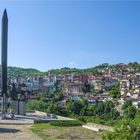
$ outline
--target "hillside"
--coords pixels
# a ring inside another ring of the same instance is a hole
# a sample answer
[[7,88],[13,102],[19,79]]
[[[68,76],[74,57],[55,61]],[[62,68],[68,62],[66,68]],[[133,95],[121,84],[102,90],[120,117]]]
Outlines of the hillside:
[[[33,76],[38,75],[36,76],[41,75],[48,75],[50,73],[55,75],[60,74],[70,74],[74,73],[77,74],[81,74],[96,73],[94,74],[98,73],[97,69],[99,68],[97,67],[86,69],[82,69],[70,68],[64,67],[66,68],[57,69],[53,69],[46,72],[42,72],[36,69],[30,68],[25,68],[15,67],[9,66],[8,69],[8,75],[9,77],[24,76]],[[1,73],[1,65],[0,67],[0,75]]]
[[[31,68],[22,68],[9,66],[8,69],[8,76],[11,77],[15,76],[13,77],[18,76],[20,75],[21,76],[29,76],[36,75],[40,75],[43,73],[35,69]],[[0,74],[1,72],[1,65],[0,67]]]
[[[133,73],[140,72],[140,64],[136,63],[138,62],[132,62],[134,63],[125,64],[121,63],[119,64],[111,65],[107,63],[104,63],[104,64],[89,68],[85,69],[70,68],[66,67],[59,69],[55,69],[49,70],[46,72],[42,72],[36,69],[30,68],[25,68],[15,67],[9,66],[8,69],[8,75],[9,77],[18,76],[27,76],[44,75],[53,74],[57,75],[58,74],[73,74],[71,73],[78,74],[92,74],[101,75],[105,73],[101,71],[104,70],[109,70],[119,72],[119,73],[128,72],[128,69],[131,69],[131,71],[129,70],[130,73]],[[0,74],[1,72],[1,65],[0,67]]]

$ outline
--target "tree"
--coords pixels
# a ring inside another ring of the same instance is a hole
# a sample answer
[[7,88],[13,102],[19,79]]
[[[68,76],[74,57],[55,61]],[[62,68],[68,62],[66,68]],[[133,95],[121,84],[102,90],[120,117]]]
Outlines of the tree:
[[70,115],[72,112],[73,105],[71,99],[70,102],[69,100],[66,106],[66,109],[69,113]]
[[74,101],[72,105],[73,105],[72,110],[73,113],[79,115],[80,115],[80,112],[83,107],[82,103],[78,101]]
[[104,110],[105,107],[103,102],[101,102],[97,104],[95,108],[95,112],[96,116],[99,116],[103,114]]
[[60,101],[64,100],[64,96],[61,92],[58,96],[58,101]]
[[12,83],[11,92],[11,96],[12,100],[16,100],[17,98],[17,94],[16,87],[14,83]]
[[47,113],[58,114],[58,109],[56,105],[57,104],[53,104],[53,103],[49,105],[46,111]]
[[90,116],[92,116],[96,113],[94,113],[95,107],[93,104],[92,106],[88,106],[87,108],[88,114],[86,115]]
[[57,103],[51,103],[47,106],[49,107],[46,109],[47,114],[48,113],[64,116],[67,116],[68,114],[68,113],[65,107],[64,107]]
[[88,106],[85,106],[81,109],[80,114],[81,116],[85,116],[89,115],[88,112]]
[[115,107],[112,101],[108,101],[104,102],[104,104],[105,108],[104,106],[104,112],[107,113],[108,113]]
[[130,100],[126,100],[123,105],[122,108],[122,110],[124,110],[130,106],[132,106],[132,101]]
[[82,102],[80,101],[71,101],[67,104],[67,108],[66,106],[68,112],[78,115],[80,115],[80,112],[81,110],[84,106]]
[[140,122],[139,118],[135,118],[135,119],[131,121],[128,119],[124,119],[119,122],[121,123],[117,123],[119,124],[115,127],[113,132],[106,132],[104,133],[102,138],[104,139],[102,140],[139,140],[140,138]]
[[114,98],[120,98],[121,96],[121,91],[120,93],[119,88],[115,87],[113,87],[109,93],[109,95],[113,97]]
[[110,118],[114,120],[116,120],[120,115],[120,114],[117,110],[113,109],[110,111]]
[[29,110],[36,110],[41,111],[45,111],[47,107],[47,104],[41,100],[31,100],[33,101],[29,101],[26,105],[26,108]]
[[136,108],[134,106],[130,106],[124,110],[124,117],[131,119],[134,119],[136,115]]
[[86,93],[91,92],[91,88],[90,84],[85,84],[83,88],[83,92]]

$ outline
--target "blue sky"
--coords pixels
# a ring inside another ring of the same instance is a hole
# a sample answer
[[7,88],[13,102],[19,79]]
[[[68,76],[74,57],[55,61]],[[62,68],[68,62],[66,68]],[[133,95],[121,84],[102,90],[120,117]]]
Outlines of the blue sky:
[[87,68],[90,67],[107,62],[112,64],[117,63],[126,63],[135,61],[140,62],[140,1],[122,1],[85,1],[77,1],[60,1],[57,0],[53,1],[0,1],[0,17],[2,17],[3,10],[6,8],[8,13],[9,21],[9,31],[8,54],[8,65],[13,66],[17,66],[27,68],[36,68],[42,71],[46,71],[50,69],[65,67]]

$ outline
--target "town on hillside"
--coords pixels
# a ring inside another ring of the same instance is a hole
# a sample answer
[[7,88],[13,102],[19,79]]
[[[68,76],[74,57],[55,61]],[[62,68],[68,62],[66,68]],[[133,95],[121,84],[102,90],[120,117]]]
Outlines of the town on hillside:
[[79,99],[84,98],[88,99],[88,103],[89,105],[99,103],[97,102],[109,100],[113,101],[114,99],[117,100],[118,104],[122,104],[127,100],[131,100],[134,106],[138,108],[140,104],[140,65],[136,62],[133,63],[125,64],[122,63],[114,65],[110,65],[106,63],[98,66],[96,67],[96,71],[92,72],[92,68],[89,72],[84,72],[56,73],[50,71],[47,75],[39,75],[23,76],[19,75],[15,76],[9,76],[8,81],[9,97],[18,98],[20,95],[20,98],[25,100],[28,101],[34,99],[38,99],[39,96],[38,93],[46,95],[46,100],[51,100],[54,96],[53,97],[54,94],[59,92],[63,97],[61,102],[62,106],[66,104],[68,99],[75,100],[81,100]]

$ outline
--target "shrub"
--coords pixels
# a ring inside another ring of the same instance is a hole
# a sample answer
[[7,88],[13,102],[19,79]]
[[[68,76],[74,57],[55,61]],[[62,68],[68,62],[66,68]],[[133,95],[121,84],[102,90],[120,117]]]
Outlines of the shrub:
[[83,125],[83,123],[79,121],[75,120],[59,120],[55,121],[52,121],[48,124],[55,126],[65,126],[69,127],[74,126],[79,126]]
[[86,123],[87,121],[86,117],[84,116],[79,116],[78,119],[80,121]]

